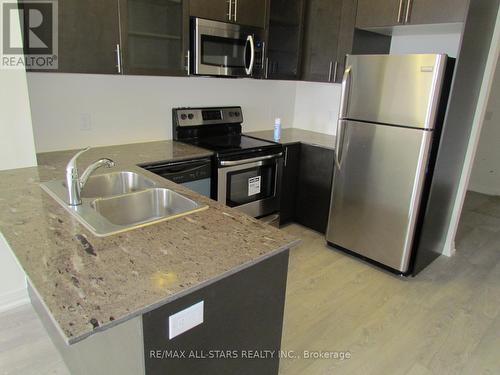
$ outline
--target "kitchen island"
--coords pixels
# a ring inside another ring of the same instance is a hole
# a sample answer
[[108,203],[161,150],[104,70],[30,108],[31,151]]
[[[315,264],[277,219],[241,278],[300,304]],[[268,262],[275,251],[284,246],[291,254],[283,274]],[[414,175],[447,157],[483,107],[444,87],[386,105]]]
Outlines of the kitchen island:
[[[246,350],[279,350],[286,281],[288,250],[299,242],[282,232],[241,213],[146,171],[136,165],[150,162],[187,159],[210,155],[209,151],[171,141],[140,144],[95,148],[83,155],[79,161],[80,168],[101,157],[109,157],[115,160],[116,167],[95,172],[100,173],[124,170],[142,174],[159,184],[209,207],[204,210],[171,220],[106,237],[95,237],[40,187],[41,182],[64,178],[64,166],[74,151],[39,154],[39,167],[0,172],[0,229],[25,273],[32,302],[72,374],[153,374],[171,371],[176,374],[277,373],[278,357],[249,360],[241,355]],[[203,323],[170,339],[169,316],[201,302],[204,303]],[[221,360],[202,356],[212,350],[236,350],[239,358]],[[194,350],[200,358],[189,360],[165,357],[166,353]]]

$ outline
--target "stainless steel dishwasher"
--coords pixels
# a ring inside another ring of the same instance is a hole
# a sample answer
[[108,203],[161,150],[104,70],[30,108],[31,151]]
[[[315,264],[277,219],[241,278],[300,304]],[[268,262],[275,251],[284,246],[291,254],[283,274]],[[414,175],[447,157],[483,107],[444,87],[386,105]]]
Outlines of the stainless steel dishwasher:
[[212,171],[210,158],[199,159],[157,163],[140,166],[143,168],[162,177],[181,185],[182,185],[198,193],[208,197],[211,197],[211,175]]

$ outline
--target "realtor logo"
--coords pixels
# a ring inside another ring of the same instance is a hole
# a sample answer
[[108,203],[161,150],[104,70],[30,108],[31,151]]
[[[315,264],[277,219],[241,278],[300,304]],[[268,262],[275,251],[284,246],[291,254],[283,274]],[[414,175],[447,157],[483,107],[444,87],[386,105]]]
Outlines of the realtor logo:
[[41,70],[58,68],[58,5],[57,0],[0,0],[1,24],[1,46],[0,67],[4,69],[19,69],[24,68]]

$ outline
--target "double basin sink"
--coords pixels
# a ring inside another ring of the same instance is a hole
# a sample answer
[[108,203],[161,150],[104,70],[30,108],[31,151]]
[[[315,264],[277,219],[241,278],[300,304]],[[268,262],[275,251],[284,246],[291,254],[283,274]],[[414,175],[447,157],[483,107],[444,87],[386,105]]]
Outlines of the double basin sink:
[[196,212],[205,209],[207,205],[202,205],[172,190],[160,186],[154,181],[138,173],[127,171],[123,171],[91,176],[87,181],[81,192],[82,204],[77,206],[68,206],[68,195],[66,182],[61,180],[42,183],[41,187],[59,203],[68,210],[86,227],[96,236],[105,236],[118,233]]

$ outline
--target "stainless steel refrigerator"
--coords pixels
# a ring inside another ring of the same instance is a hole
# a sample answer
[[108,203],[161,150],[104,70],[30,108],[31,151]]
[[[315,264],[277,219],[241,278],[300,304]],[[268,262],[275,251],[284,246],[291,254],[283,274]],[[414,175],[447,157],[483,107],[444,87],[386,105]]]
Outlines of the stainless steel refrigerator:
[[[440,129],[444,116],[453,60],[442,54],[420,54],[416,55],[351,55],[347,57],[343,79],[339,121],[337,127],[337,141],[335,153],[335,170],[333,179],[329,221],[326,236],[327,242],[331,245],[359,256],[402,274],[411,274],[418,253],[419,229],[425,219],[426,200],[432,181],[433,162],[437,151]],[[422,258],[432,258],[422,253]]]

